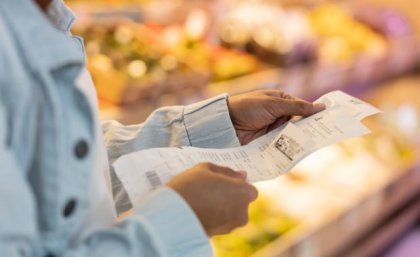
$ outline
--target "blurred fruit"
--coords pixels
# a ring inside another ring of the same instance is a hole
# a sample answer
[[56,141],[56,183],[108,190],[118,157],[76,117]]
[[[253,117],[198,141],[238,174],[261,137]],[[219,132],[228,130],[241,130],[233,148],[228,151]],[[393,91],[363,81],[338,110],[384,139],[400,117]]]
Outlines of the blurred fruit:
[[366,54],[372,57],[378,58],[384,56],[387,51],[387,43],[385,38],[381,35],[377,33],[367,26],[354,19],[349,11],[339,5],[331,4],[321,4],[313,9],[308,16],[312,27],[314,31],[318,36],[320,41],[319,50],[319,59],[329,62],[336,62],[340,63],[353,61],[356,56],[362,54]]
[[257,251],[283,235],[292,229],[297,225],[297,222],[288,216],[277,211],[270,207],[271,205],[269,200],[261,196],[252,204],[251,203],[249,214],[249,223],[245,226],[234,231],[227,235],[214,237],[212,241],[215,251],[215,257],[249,257]]

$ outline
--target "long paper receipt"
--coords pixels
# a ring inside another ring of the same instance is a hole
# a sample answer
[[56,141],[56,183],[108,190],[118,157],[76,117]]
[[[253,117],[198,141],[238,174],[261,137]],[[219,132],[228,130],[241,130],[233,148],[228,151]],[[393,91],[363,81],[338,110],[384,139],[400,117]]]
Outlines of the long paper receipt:
[[335,91],[324,95],[316,101],[326,104],[325,110],[306,118],[295,118],[280,127],[244,146],[224,149],[210,149],[190,147],[175,148],[177,147],[147,149],[125,155],[119,158],[113,165],[114,170],[125,188],[132,202],[135,203],[150,191],[168,182],[172,177],[201,162],[210,162],[237,170],[242,170],[248,172],[248,182],[255,182],[273,179],[287,172],[301,160],[318,149],[338,142],[342,140],[367,134],[371,131],[360,122],[364,118],[380,112],[377,108],[352,96],[339,91]]

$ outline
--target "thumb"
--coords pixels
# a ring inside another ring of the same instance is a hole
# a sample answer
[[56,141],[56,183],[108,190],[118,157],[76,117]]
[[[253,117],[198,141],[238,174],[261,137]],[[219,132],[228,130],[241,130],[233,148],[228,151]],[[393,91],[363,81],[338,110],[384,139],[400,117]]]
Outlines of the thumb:
[[283,99],[280,101],[278,101],[278,105],[277,107],[279,111],[279,116],[309,116],[325,109],[326,108],[324,104],[322,103],[313,103],[309,102],[299,99]]

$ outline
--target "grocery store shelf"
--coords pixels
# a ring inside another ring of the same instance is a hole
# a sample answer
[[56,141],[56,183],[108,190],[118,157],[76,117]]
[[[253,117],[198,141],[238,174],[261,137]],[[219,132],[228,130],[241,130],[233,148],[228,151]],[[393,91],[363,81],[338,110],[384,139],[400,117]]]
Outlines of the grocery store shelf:
[[387,220],[376,230],[368,236],[347,250],[342,252],[339,256],[348,257],[365,257],[376,256],[387,253],[389,250],[389,246],[399,239],[402,235],[411,229],[420,218],[420,195],[417,194],[405,204],[405,206],[400,209]]
[[309,256],[313,257],[330,256],[343,256],[342,252],[359,240],[364,238],[372,229],[385,220],[393,213],[397,210],[407,201],[420,193],[420,167],[414,167],[409,169],[401,171],[396,177],[391,179],[388,184],[356,205],[344,212],[329,220],[324,224],[317,227],[302,227],[277,241],[271,244],[255,256],[258,257],[304,257]]

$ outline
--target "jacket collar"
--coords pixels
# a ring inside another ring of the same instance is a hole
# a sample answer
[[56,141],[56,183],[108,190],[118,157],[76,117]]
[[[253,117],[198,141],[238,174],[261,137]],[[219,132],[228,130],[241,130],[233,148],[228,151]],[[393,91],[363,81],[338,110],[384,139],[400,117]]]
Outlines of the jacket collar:
[[80,42],[71,39],[69,35],[69,30],[74,20],[74,16],[65,6],[62,0],[54,0],[48,10],[49,17],[35,4],[33,0],[2,0],[0,4],[0,11],[3,11],[3,16],[11,28],[11,32],[16,39],[19,49],[23,56],[22,57],[27,59],[28,68],[34,71],[40,71],[44,69],[52,70],[69,65],[73,65],[84,66],[84,54],[80,46]]
[[49,6],[47,10],[47,15],[50,20],[54,26],[56,28],[68,34],[70,33],[71,26],[72,26],[75,20],[75,16],[71,10],[64,4],[63,0],[53,0]]

